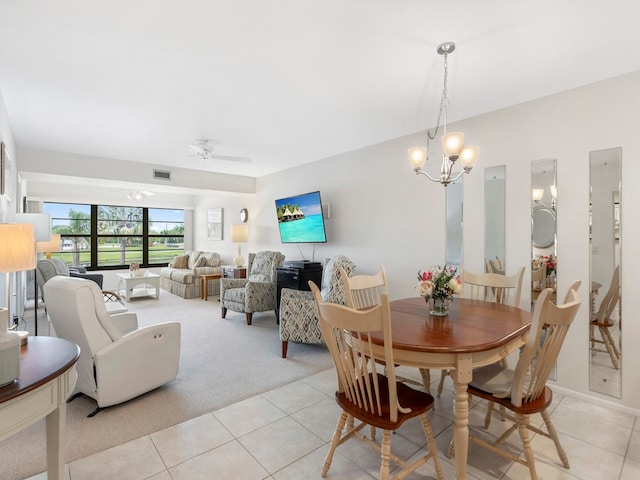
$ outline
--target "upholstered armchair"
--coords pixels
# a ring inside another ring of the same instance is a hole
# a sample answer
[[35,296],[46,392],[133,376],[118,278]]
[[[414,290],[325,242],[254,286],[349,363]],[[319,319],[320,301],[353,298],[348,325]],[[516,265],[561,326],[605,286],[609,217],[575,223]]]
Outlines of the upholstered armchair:
[[43,287],[47,281],[56,276],[76,277],[88,279],[94,281],[101,289],[103,284],[103,274],[97,274],[87,273],[85,268],[77,266],[69,267],[60,258],[51,258],[49,259],[38,260],[36,268],[36,280],[41,292],[44,292]]
[[82,393],[96,400],[98,408],[89,416],[93,415],[103,408],[124,402],[172,381],[178,374],[180,350],[180,322],[161,323],[139,328],[136,315],[132,313],[108,314],[102,292],[96,283],[84,279],[61,276],[56,276],[45,283],[44,288],[48,308],[47,312],[56,336],[76,343],[82,351],[76,366],[78,376],[74,394]]
[[249,266],[249,276],[245,279],[221,278],[220,285],[221,317],[224,319],[228,310],[245,313],[247,325],[252,325],[252,313],[272,310],[277,311],[277,290],[276,286],[277,268],[282,266],[285,256],[279,252],[269,251],[262,251],[250,255]]
[[[289,341],[311,344],[323,343],[322,333],[320,329],[316,303],[311,291],[303,291],[285,288],[281,289],[279,325],[280,337],[282,343],[282,357],[286,358]],[[332,258],[327,262],[323,270],[321,289],[321,296],[325,302],[347,305],[340,273],[342,267],[349,276],[357,266],[348,258],[341,255]]]

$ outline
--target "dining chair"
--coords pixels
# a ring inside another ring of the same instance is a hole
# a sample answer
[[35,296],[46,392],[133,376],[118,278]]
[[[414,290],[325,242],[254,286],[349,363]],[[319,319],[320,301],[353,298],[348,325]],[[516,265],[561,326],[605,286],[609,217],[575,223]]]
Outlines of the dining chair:
[[[326,477],[332,462],[333,456],[338,446],[353,438],[359,438],[381,454],[380,480],[388,480],[391,461],[401,466],[401,471],[394,473],[394,478],[403,478],[432,459],[438,480],[444,478],[428,414],[433,407],[434,399],[428,393],[414,389],[396,380],[392,345],[389,300],[387,292],[381,293],[379,304],[363,310],[324,302],[316,285],[309,282],[318,308],[321,329],[335,366],[338,382],[335,398],[342,411],[322,469],[322,477]],[[419,416],[428,446],[428,452],[409,464],[391,451],[391,435],[407,421]],[[383,332],[382,356],[377,357],[387,364],[384,374],[378,371],[374,346],[370,339],[372,332]],[[384,433],[380,443],[360,432],[368,425],[374,430],[379,427]]]
[[[522,284],[525,268],[523,265],[518,270],[516,274],[508,276],[496,273],[484,273],[478,274],[470,272],[466,270],[463,271],[462,280],[464,290],[463,294],[465,298],[488,301],[513,306],[518,307],[520,302]],[[444,387],[444,380],[451,373],[447,370],[442,370],[436,396],[440,397]],[[506,367],[506,358],[502,362]]]
[[380,272],[372,275],[357,275],[349,276],[347,272],[341,267],[340,274],[344,288],[346,304],[351,308],[358,309],[363,309],[380,304],[380,299],[381,293],[386,292],[387,284],[385,267],[381,266]]
[[[505,416],[512,424],[506,431],[492,442],[471,434],[468,439],[475,444],[488,449],[508,459],[527,466],[532,480],[537,480],[534,455],[529,436],[528,430],[553,440],[558,456],[566,469],[570,467],[568,458],[560,443],[558,435],[547,410],[552,401],[552,391],[545,385],[554,366],[568,330],[576,315],[580,305],[576,290],[572,288],[568,291],[565,304],[557,305],[549,300],[554,291],[548,287],[539,296],[534,308],[529,335],[514,370],[497,363],[474,369],[473,378],[468,387],[469,394],[504,407],[508,411]],[[517,429],[523,446],[524,459],[520,458],[519,452],[515,453],[506,450],[500,445]],[[530,415],[541,413],[547,431],[530,424]],[[454,447],[450,446],[449,454],[454,453]]]
[[[575,280],[569,287],[565,296],[564,301],[565,304],[577,299],[577,293],[582,282],[581,280]],[[494,406],[494,402],[488,402],[488,406],[485,418],[485,428],[489,428],[492,416]],[[540,349],[546,340],[547,326],[544,324],[539,343],[539,347]],[[503,406],[501,406],[500,413],[500,418],[503,422],[505,419],[505,410]],[[555,296],[551,294],[547,301],[553,301]]]
[[[619,266],[617,266],[614,271],[608,290],[600,304],[598,310],[591,315],[590,326],[590,350],[595,353],[600,352],[604,352],[608,353],[614,368],[618,371],[619,365],[620,351],[611,333],[617,323],[617,319],[613,314],[620,298],[620,287]],[[599,339],[595,333],[596,327],[601,335]]]
[[464,288],[464,297],[474,299],[491,301],[499,303],[518,307],[520,302],[522,284],[525,268],[524,266],[519,268],[516,274],[509,276],[497,273],[483,273],[477,274],[464,270],[462,276],[462,281]]
[[[386,292],[387,288],[386,272],[384,266],[381,266],[380,272],[372,275],[367,275],[363,274],[359,275],[349,276],[347,272],[341,269],[340,274],[344,288],[346,305],[355,309],[363,309],[380,304],[380,296],[382,292]],[[430,393],[430,375],[428,369],[419,369],[422,377],[422,383],[410,378],[399,375],[395,376],[399,381],[417,386],[426,388],[427,393]]]

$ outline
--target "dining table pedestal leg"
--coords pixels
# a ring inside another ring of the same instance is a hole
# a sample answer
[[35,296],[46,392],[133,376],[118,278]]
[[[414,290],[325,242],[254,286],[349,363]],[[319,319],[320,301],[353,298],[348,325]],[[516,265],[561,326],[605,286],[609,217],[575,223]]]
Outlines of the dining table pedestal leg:
[[472,375],[471,360],[471,356],[465,355],[461,355],[458,359],[458,368],[451,373],[454,381],[455,394],[454,399],[454,427],[453,450],[450,445],[450,454],[452,450],[455,454],[456,470],[456,480],[462,480],[466,478],[469,436],[468,420],[469,416],[469,399],[467,391],[468,384],[471,380]]

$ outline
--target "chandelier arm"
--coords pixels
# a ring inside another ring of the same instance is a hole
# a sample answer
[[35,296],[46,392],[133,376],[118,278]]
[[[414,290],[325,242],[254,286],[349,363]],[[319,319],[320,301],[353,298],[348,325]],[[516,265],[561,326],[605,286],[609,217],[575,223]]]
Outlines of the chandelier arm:
[[454,182],[458,180],[463,174],[468,173],[470,172],[466,170],[461,170],[463,171],[459,172],[455,178],[451,179],[450,182]]
[[422,170],[414,170],[417,176],[418,175],[423,175],[425,176],[432,181],[440,183],[440,180],[433,177],[429,175],[426,171]]

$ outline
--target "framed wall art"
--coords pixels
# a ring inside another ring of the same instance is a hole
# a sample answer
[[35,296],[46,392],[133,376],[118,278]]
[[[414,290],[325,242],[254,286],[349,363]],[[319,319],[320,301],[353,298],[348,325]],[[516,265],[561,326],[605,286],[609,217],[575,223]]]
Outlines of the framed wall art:
[[207,215],[207,236],[209,240],[223,240],[223,208],[214,208],[208,210]]

